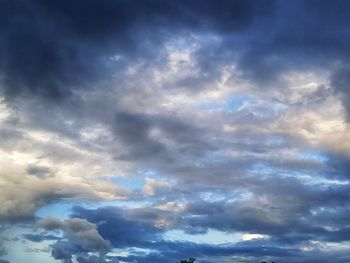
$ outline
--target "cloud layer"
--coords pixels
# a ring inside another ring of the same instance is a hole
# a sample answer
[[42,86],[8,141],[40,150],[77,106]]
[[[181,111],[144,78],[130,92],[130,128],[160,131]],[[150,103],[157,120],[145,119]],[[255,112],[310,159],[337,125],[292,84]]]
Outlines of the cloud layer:
[[4,262],[24,262],[28,257],[37,262],[174,262],[193,256],[207,262],[258,262],[262,260],[320,262],[349,262],[349,217],[350,127],[349,28],[350,6],[346,0],[328,1],[145,1],[135,2],[114,0],[56,1],[3,1],[0,13],[0,161],[0,223],[0,256]]

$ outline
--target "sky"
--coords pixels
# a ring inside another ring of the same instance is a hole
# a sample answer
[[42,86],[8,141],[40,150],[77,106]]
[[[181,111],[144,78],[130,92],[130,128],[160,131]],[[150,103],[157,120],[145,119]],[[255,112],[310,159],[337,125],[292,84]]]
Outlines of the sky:
[[115,0],[0,0],[0,263],[152,263],[173,263],[193,256],[198,262],[245,263],[268,261],[291,263],[349,263],[350,258],[350,2],[345,0],[324,1],[320,0],[219,0],[147,0],[137,1]]

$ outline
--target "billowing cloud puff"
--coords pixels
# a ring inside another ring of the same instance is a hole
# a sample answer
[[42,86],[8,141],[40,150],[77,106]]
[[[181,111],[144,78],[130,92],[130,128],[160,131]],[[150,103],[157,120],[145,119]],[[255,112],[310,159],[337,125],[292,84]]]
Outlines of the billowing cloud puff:
[[91,223],[84,219],[74,218],[61,221],[55,218],[49,217],[38,220],[38,225],[45,229],[49,231],[56,230],[60,230],[64,233],[65,237],[69,239],[73,243],[85,249],[92,250],[100,250],[108,248],[109,242],[103,239],[98,232],[95,224]]

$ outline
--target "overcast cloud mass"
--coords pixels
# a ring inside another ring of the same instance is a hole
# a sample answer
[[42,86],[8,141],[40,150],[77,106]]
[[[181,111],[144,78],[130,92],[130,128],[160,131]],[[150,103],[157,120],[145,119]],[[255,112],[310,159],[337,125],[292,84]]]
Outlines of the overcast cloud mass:
[[107,263],[172,263],[190,257],[207,262],[315,262],[349,263],[350,256],[350,2],[345,0],[287,0],[283,1],[263,0],[189,0],[164,1],[160,0],[127,1],[123,0],[0,0],[0,263]]

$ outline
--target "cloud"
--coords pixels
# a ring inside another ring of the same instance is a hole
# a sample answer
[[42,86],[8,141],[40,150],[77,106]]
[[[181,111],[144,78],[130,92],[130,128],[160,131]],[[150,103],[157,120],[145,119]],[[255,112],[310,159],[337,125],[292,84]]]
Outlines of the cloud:
[[27,172],[28,174],[36,176],[40,178],[44,178],[54,176],[48,167],[32,165],[29,165],[27,169]]
[[30,241],[35,242],[39,242],[39,243],[46,240],[59,240],[60,238],[60,237],[52,235],[48,235],[34,234],[24,234],[20,237],[22,237]]
[[78,248],[71,243],[66,241],[58,241],[52,245],[51,246],[51,253],[53,258],[55,259],[62,260],[62,262],[66,263],[70,263],[73,262],[72,259],[72,254],[78,251],[79,251]]
[[[34,1],[31,5],[18,1],[5,1],[0,23],[5,37],[1,40],[0,51],[4,59],[0,66],[2,71],[6,94],[10,97],[23,93],[28,94],[32,93],[53,100],[72,95],[73,91],[108,76],[111,71],[111,65],[118,67],[123,65],[128,60],[135,60],[136,56],[147,57],[152,56],[170,32],[180,32],[184,30],[203,30],[234,31],[239,30],[249,24],[254,14],[260,15],[270,4],[270,0],[258,5],[249,2],[227,2],[221,6],[216,5],[214,1],[209,1],[205,3],[194,1],[189,4],[182,1],[175,3],[159,1],[147,1],[136,5],[132,3],[126,3],[122,1],[108,1],[101,3],[91,0],[72,3],[68,1],[57,3],[48,3],[44,1]],[[116,63],[109,59],[119,55],[123,59]]]
[[[129,257],[128,262],[136,259],[141,261],[150,262],[156,258],[161,262],[167,262],[171,259],[176,261],[177,259],[190,255],[198,257],[207,257],[231,255],[241,255],[266,256],[270,255],[279,256],[288,256],[299,252],[290,249],[286,249],[264,246],[263,247],[243,245],[242,246],[228,245],[219,246],[206,244],[197,244],[189,242],[169,241],[163,240],[161,234],[163,230],[152,225],[152,217],[147,220],[145,213],[151,214],[151,211],[145,209],[142,211],[135,209],[134,211],[122,210],[116,207],[110,207],[100,208],[96,210],[92,210],[76,207],[74,216],[84,217],[93,222],[104,222],[98,225],[99,231],[104,238],[110,240],[111,246],[116,248],[129,247],[137,247],[154,251],[141,256],[134,255]],[[179,225],[185,223],[179,221]]]
[[349,74],[349,65],[342,65],[342,66],[335,70],[332,75],[331,78],[331,83],[334,88],[335,88],[336,92],[340,97],[347,112],[347,118],[349,121],[350,107],[349,89],[350,83]]
[[111,260],[103,259],[105,258],[98,257],[94,255],[86,257],[80,256],[77,259],[77,261],[80,263],[105,263],[109,262],[114,263],[119,263],[119,261],[116,257]]
[[91,223],[84,219],[74,218],[61,221],[55,218],[49,217],[41,219],[36,223],[43,228],[48,231],[59,230],[63,231],[65,237],[69,239],[73,243],[80,246],[84,249],[93,250],[100,250],[108,248],[109,244],[108,241],[104,240],[98,232],[95,224]]
[[[1,257],[3,257],[7,255],[8,254],[8,250],[6,245],[5,244],[6,241],[9,241],[7,240],[6,239],[2,234],[4,233],[0,233],[1,234],[0,245],[0,263],[8,263],[10,262],[4,259],[1,259]],[[4,229],[3,227],[0,231],[3,232],[4,230]]]
[[120,112],[116,116],[114,128],[116,137],[126,144],[126,148],[127,152],[118,158],[128,158],[144,160],[150,162],[152,162],[150,153],[152,153],[152,157],[156,155],[159,159],[163,158],[167,161],[172,163],[174,158],[178,152],[183,152],[189,155],[202,154],[207,150],[211,150],[212,147],[206,142],[204,137],[200,133],[200,129],[193,125],[177,118],[171,115],[158,115]]
[[[308,256],[300,251],[291,247],[287,248],[279,247],[281,243],[283,247],[289,243],[281,240],[275,242],[273,238],[265,238],[264,242],[256,243],[250,240],[232,245],[224,245],[220,246],[216,245],[200,244],[179,241],[175,242],[163,240],[160,234],[164,231],[151,225],[155,218],[150,215],[152,211],[144,209],[144,212],[149,214],[148,219],[146,215],[139,210],[132,211],[132,209],[122,210],[115,207],[108,207],[95,210],[89,210],[81,208],[75,208],[75,212],[74,216],[86,217],[93,222],[104,222],[98,226],[101,235],[110,240],[112,247],[137,247],[157,251],[140,256],[129,256],[128,262],[135,259],[150,262],[156,258],[161,262],[166,262],[171,258],[176,261],[180,256],[185,257],[189,255],[201,258],[216,257],[235,256],[243,258],[251,256],[255,257],[292,258],[302,258]],[[260,233],[270,233],[272,236],[279,235],[278,228],[283,227],[275,225],[272,229],[271,223],[265,222],[263,218],[259,217],[252,210],[250,215],[245,216],[241,219],[240,211],[234,211],[228,209],[221,209],[224,214],[227,211],[233,211],[230,216],[220,213],[218,208],[219,204],[209,204],[207,203],[202,206],[206,208],[213,207],[217,212],[208,211],[208,217],[210,213],[210,220],[217,220],[217,225],[210,225],[211,228],[220,228],[219,223],[224,224],[222,220],[228,220],[227,223],[232,225],[235,221],[240,230],[244,229],[253,231],[257,231],[257,221],[265,225],[260,229]],[[179,220],[177,224],[172,227],[186,229],[185,225],[191,225],[191,222],[198,226],[205,226],[206,222],[199,222],[203,217],[204,214],[200,214],[191,207],[191,211],[187,211],[188,215],[193,215],[184,220]],[[192,221],[191,218],[198,218],[198,221]],[[285,229],[280,232],[288,231],[288,225]],[[158,215],[163,216],[161,212],[158,211]],[[248,216],[256,222],[251,222]],[[299,243],[302,237],[298,237]],[[174,213],[173,217],[179,216]],[[245,222],[247,227],[242,226]],[[180,217],[185,217],[182,213]]]
[[25,166],[17,164],[3,154],[0,161],[6,169],[6,173],[0,173],[0,178],[1,182],[0,186],[1,192],[0,200],[2,200],[3,205],[0,211],[0,220],[10,222],[32,219],[34,218],[34,214],[37,209],[54,201],[65,198],[103,199],[111,197],[114,198],[120,188],[112,186],[105,182],[97,182],[94,180],[82,182],[80,178],[66,183],[59,177],[55,177],[44,179],[26,175]]
[[7,250],[4,245],[4,241],[2,240],[0,240],[0,257],[1,257],[7,254]]
[[[61,231],[64,238],[55,240],[53,235],[28,231],[20,235],[37,246],[51,242],[52,256],[65,262],[107,262],[113,260],[115,251],[93,255],[89,251],[119,249],[119,259],[128,262],[166,262],[194,255],[205,260],[225,262],[287,259],[285,262],[327,260],[339,253],[338,262],[348,262],[349,230],[346,221],[349,215],[349,82],[348,18],[350,11],[347,1],[229,1],[143,1],[138,3],[117,0],[55,1],[5,1],[0,12],[0,138],[0,222],[14,224],[18,222],[30,224],[39,208],[63,201],[83,202],[95,208],[74,207],[72,218],[64,220],[46,217],[38,222],[47,231]],[[206,235],[214,230],[230,235],[241,235],[243,239],[234,244],[201,244],[163,239],[170,230],[182,231],[187,235]],[[113,206],[103,207],[109,200]]]
[[[76,145],[61,133],[34,128],[31,121],[18,112],[9,110],[8,116],[2,121],[0,130],[2,137],[0,155],[0,163],[3,169],[0,175],[0,186],[1,192],[0,199],[3,205],[0,211],[0,221],[14,222],[24,220],[33,219],[35,211],[39,208],[60,199],[76,199],[85,200],[97,199],[106,200],[122,198],[128,192],[117,185],[111,184],[100,178],[96,178],[95,173],[102,174],[99,163],[96,159],[96,166],[92,164],[92,149],[86,151]],[[11,118],[16,119],[20,115],[27,123],[12,122]],[[105,156],[94,154],[99,159],[105,159]],[[83,158],[88,163],[82,164]]]

